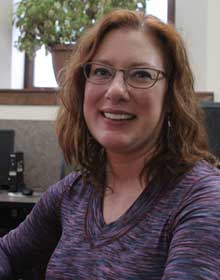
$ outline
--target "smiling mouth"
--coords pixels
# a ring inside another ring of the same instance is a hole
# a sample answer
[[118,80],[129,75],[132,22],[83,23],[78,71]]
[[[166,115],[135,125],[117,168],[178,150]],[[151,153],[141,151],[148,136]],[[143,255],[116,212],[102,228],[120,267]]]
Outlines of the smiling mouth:
[[131,120],[135,118],[135,115],[126,113],[113,113],[103,112],[103,116],[108,119],[113,120],[119,121],[124,120]]

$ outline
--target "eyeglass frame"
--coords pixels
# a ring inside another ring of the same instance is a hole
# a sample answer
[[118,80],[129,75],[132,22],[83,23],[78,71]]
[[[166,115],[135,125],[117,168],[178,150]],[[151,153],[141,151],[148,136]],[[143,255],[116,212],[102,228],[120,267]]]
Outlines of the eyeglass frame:
[[[153,87],[158,81],[163,79],[167,77],[166,73],[164,71],[157,69],[149,67],[131,67],[124,69],[120,69],[114,68],[114,67],[107,64],[91,61],[92,62],[88,62],[82,65],[84,75],[87,81],[91,82],[91,83],[99,85],[106,84],[114,79],[117,72],[119,72],[119,71],[123,73],[123,78],[125,83],[131,87],[137,89],[148,89]],[[152,79],[153,83],[150,86],[146,87],[136,87],[132,85],[129,83],[127,78],[128,76],[128,71],[134,69],[147,69],[152,70],[157,72],[157,78],[153,80]],[[110,78],[101,82],[95,82],[89,79],[86,69],[86,66],[94,64],[99,65],[104,67],[109,68],[112,70],[112,74],[114,74]],[[162,75],[160,78],[160,74]]]

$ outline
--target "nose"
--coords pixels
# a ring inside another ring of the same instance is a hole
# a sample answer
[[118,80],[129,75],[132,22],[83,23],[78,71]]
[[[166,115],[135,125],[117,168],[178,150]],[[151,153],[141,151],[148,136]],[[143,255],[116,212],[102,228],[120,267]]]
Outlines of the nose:
[[105,96],[108,99],[110,99],[115,102],[122,101],[129,101],[130,97],[125,80],[124,79],[124,73],[121,71],[117,71],[113,79],[109,85],[108,86]]

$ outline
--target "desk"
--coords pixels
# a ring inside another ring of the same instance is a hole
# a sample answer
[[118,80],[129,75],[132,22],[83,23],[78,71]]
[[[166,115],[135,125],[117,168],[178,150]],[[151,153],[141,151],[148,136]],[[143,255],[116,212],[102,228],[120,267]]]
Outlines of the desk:
[[35,193],[31,196],[25,196],[18,194],[14,194],[10,195],[5,191],[1,191],[0,194],[0,236],[1,236],[17,226],[22,222],[29,213],[33,207],[35,203],[39,200],[41,193]]
[[18,194],[10,194],[6,191],[0,191],[0,204],[13,205],[13,206],[15,205],[19,206],[24,205],[33,205],[39,200],[41,193],[34,193],[34,194],[30,196],[26,196]]
[[[25,196],[17,194],[13,194],[9,195],[8,192],[4,191],[0,191],[0,236],[2,236],[12,229],[18,226],[25,218],[28,215],[35,204],[39,199],[41,195],[41,193],[35,193],[31,196]],[[19,280],[28,280],[45,279],[42,277],[38,275],[40,274],[36,271],[31,269],[32,270],[27,271],[26,270],[20,278],[19,276]]]

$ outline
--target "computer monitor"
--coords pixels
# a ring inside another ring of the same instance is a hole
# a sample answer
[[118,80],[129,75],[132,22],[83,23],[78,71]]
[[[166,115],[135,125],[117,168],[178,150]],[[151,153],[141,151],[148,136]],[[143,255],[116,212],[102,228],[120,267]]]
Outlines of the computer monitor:
[[205,113],[205,124],[207,129],[209,144],[209,148],[211,152],[215,155],[220,158],[220,102],[216,102],[210,103],[206,102],[208,103],[202,103],[201,105]]
[[9,163],[10,154],[14,152],[14,142],[15,134],[14,130],[0,130],[0,187],[3,187],[7,186],[8,182]]

